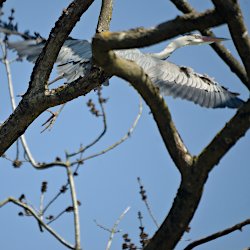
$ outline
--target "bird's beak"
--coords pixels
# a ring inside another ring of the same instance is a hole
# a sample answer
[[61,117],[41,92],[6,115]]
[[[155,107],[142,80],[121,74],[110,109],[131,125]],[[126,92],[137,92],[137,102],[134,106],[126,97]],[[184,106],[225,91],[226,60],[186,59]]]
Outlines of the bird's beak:
[[226,38],[212,37],[206,36],[202,36],[202,40],[207,43],[207,42],[212,43],[217,43],[218,42],[230,40],[231,39]]

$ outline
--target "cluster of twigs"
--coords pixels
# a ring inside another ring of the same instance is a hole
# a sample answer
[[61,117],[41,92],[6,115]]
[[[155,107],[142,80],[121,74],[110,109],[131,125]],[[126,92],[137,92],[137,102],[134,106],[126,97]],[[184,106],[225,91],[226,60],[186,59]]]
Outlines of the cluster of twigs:
[[[80,234],[79,215],[78,206],[81,204],[77,200],[76,196],[76,192],[73,175],[70,168],[68,166],[67,171],[68,181],[71,193],[75,195],[71,195],[72,199],[72,206],[67,207],[64,211],[55,217],[50,215],[46,217],[47,222],[44,221],[44,215],[50,206],[57,198],[52,199],[45,207],[43,205],[44,195],[47,191],[47,183],[45,182],[42,183],[41,189],[40,208],[38,209],[33,208],[33,205],[27,202],[25,194],[22,194],[18,199],[11,197],[9,197],[0,203],[0,208],[4,206],[8,203],[12,203],[22,208],[24,210],[21,212],[19,212],[19,216],[33,216],[37,221],[41,231],[45,230],[49,232],[53,236],[61,243],[65,246],[70,249],[74,249],[79,250],[81,249],[80,242]],[[73,245],[68,242],[61,236],[52,228],[48,225],[60,217],[64,212],[73,212],[74,214],[75,241],[75,245]]]
[[[105,105],[109,99],[102,97],[102,88],[98,87],[96,92],[100,110],[98,109],[96,104],[90,98],[86,105],[89,107],[90,113],[97,117],[102,117],[103,128],[99,135],[91,142],[85,146],[81,145],[79,149],[74,152],[70,153],[67,152],[65,156],[66,160],[64,162],[61,157],[56,157],[55,161],[44,163],[37,162],[33,156],[24,134],[16,141],[16,155],[15,159],[12,159],[5,154],[1,156],[10,161],[15,168],[20,167],[24,163],[28,163],[33,167],[37,169],[45,169],[58,166],[66,168],[67,181],[46,205],[44,203],[44,199],[48,184],[46,181],[42,182],[41,187],[40,204],[39,209],[35,209],[33,205],[26,200],[26,196],[23,194],[17,199],[10,197],[0,203],[0,208],[10,202],[24,209],[19,214],[19,216],[33,216],[38,222],[41,231],[47,230],[50,233],[60,242],[67,247],[71,249],[81,249],[80,238],[80,234],[79,213],[78,208],[81,203],[77,200],[75,184],[74,183],[74,177],[78,176],[79,167],[86,161],[106,153],[118,146],[130,137],[134,130],[142,114],[142,100],[140,100],[138,113],[132,125],[123,137],[116,142],[99,152],[86,156],[85,157],[85,152],[94,146],[103,138],[107,131],[107,126]],[[29,38],[40,36],[37,32],[34,36],[29,35],[29,30],[23,33],[18,31],[18,27],[17,23],[14,23],[14,9],[12,9],[7,22],[0,20],[0,26],[4,29],[11,31],[10,33],[6,32],[3,39],[0,41],[0,45],[2,50],[2,55],[1,62],[5,65],[12,109],[14,112],[17,106],[16,104],[10,64],[19,59],[9,60],[7,42],[11,34],[20,36],[26,39]],[[74,213],[75,245],[69,243],[53,229],[49,226],[59,218],[66,213]],[[61,195],[65,194],[69,189],[71,193],[72,204],[64,209],[56,215],[48,214],[49,209],[53,203],[55,203]],[[66,104],[62,104],[58,111],[54,112],[47,110],[51,115],[42,125],[45,127],[41,132],[47,130],[51,130],[57,118],[61,113]],[[19,140],[20,140],[24,153],[24,159],[21,159],[21,152]],[[112,230],[109,242],[108,244],[111,244],[114,233]],[[126,214],[129,209],[127,209],[119,220]],[[0,15],[3,16],[2,7],[1,9]],[[73,173],[71,167],[75,167]],[[106,246],[108,250],[110,247]]]

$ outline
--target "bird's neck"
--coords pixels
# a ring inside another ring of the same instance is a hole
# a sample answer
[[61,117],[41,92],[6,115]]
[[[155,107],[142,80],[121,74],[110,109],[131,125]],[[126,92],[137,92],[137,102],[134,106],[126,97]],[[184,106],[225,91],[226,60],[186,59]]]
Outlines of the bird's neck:
[[176,43],[175,42],[171,42],[164,50],[158,53],[156,53],[152,54],[153,57],[163,60],[167,59],[178,47]]

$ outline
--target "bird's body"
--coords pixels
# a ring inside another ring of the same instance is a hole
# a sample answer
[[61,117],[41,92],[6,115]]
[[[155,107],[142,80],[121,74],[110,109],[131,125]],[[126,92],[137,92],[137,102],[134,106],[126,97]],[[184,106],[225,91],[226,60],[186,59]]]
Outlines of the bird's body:
[[[187,35],[176,39],[167,46],[162,52],[153,54],[143,54],[139,49],[115,50],[116,55],[125,59],[134,61],[143,68],[144,72],[148,75],[152,82],[158,87],[162,95],[169,95],[175,98],[180,98],[188,100],[207,108],[221,108],[226,107],[233,108],[237,108],[241,106],[243,101],[237,97],[238,94],[230,92],[225,88],[221,86],[213,79],[206,75],[195,73],[191,68],[181,67],[165,60],[172,52],[178,48],[188,45],[196,45],[202,43],[210,43],[224,40],[217,38],[209,38],[198,35]],[[75,81],[80,77],[84,77],[88,73],[92,66],[92,52],[91,43],[86,40],[81,40],[69,38],[65,42],[60,51],[56,61],[58,74],[63,76],[69,83]],[[9,42],[9,47],[17,51],[19,57],[25,57],[30,61],[34,62],[42,51],[45,41],[41,39],[29,39],[19,42]]]

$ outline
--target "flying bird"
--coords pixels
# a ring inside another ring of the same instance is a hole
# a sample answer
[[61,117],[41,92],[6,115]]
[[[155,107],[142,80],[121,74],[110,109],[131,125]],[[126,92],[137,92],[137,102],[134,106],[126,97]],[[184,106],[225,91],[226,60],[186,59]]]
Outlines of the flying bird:
[[[191,101],[203,107],[212,108],[239,108],[244,102],[239,98],[237,93],[231,92],[222,86],[213,79],[205,74],[201,74],[194,72],[194,70],[188,67],[179,66],[166,60],[176,49],[186,46],[191,45],[209,44],[226,40],[225,38],[210,37],[197,34],[191,34],[179,37],[171,42],[164,50],[158,53],[143,53],[138,49],[115,50],[116,55],[125,59],[134,61],[141,67],[151,80],[159,89],[161,94]],[[92,66],[92,52],[91,43],[86,40],[73,39],[69,37],[63,45],[59,53],[56,61],[58,73],[60,77],[66,78],[67,83],[71,83],[80,77],[84,77],[90,70]],[[25,58],[29,61],[35,63],[45,44],[46,40],[38,36],[34,37],[25,35],[22,36],[26,40],[15,42],[8,42],[9,48],[15,50],[20,58]],[[12,34],[14,33],[0,27],[0,32]],[[22,33],[16,32],[18,36]]]

